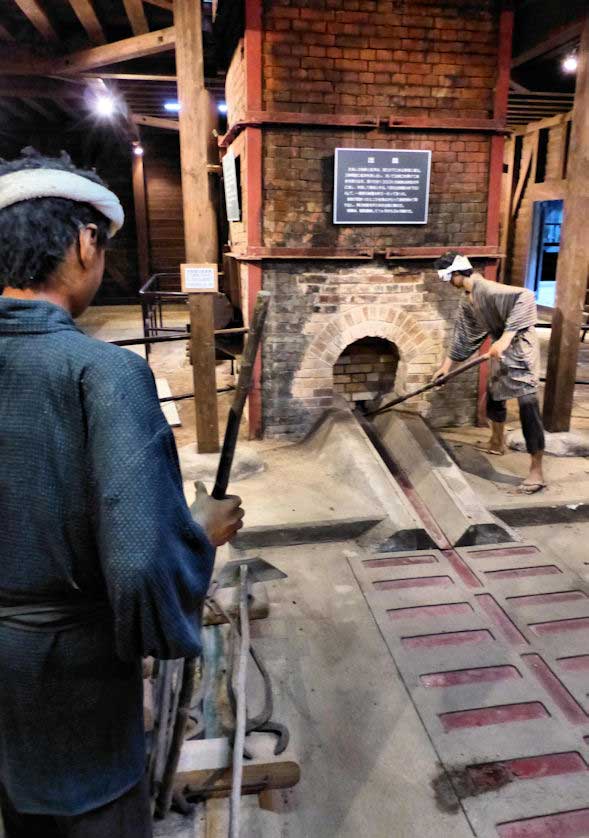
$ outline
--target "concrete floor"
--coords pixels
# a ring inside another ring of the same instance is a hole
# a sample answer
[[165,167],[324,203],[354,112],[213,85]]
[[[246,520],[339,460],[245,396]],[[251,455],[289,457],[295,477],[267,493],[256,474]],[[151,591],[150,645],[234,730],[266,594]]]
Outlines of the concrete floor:
[[[462,807],[441,803],[436,791],[440,775],[439,759],[364,595],[349,565],[363,557],[365,548],[354,540],[266,549],[261,554],[288,574],[288,579],[270,584],[271,617],[254,625],[254,638],[267,663],[275,683],[276,717],[290,726],[293,748],[302,766],[302,782],[292,791],[272,794],[262,810],[255,797],[244,799],[244,834],[251,838],[350,838],[362,835],[372,838],[435,836],[461,838],[475,834]],[[244,498],[247,526],[279,527],[312,521],[339,521],[386,514],[389,485],[361,455],[361,479],[335,447],[292,446],[267,442],[242,442],[241,447],[262,456],[266,470],[230,487]],[[574,503],[589,491],[589,463],[584,458],[548,461],[547,471],[551,486],[541,498],[510,495],[526,468],[527,455],[509,452],[504,458],[491,458],[474,449],[486,436],[479,428],[445,430],[444,438],[483,503],[493,508],[549,502]],[[544,552],[563,562],[582,586],[589,578],[584,545],[589,533],[589,523],[521,529],[521,538],[538,543]],[[174,815],[156,826],[156,838],[213,838],[226,833],[226,802],[210,804],[207,830],[202,806],[189,819]],[[92,309],[79,324],[89,332],[105,339],[136,336],[142,332],[139,312],[117,309]],[[167,378],[173,393],[190,391],[191,371],[185,360],[183,342],[155,348],[151,359],[155,374]],[[194,414],[190,401],[179,404],[183,427],[174,431],[180,446],[194,442]],[[589,388],[580,388],[575,403],[575,425],[589,428]],[[580,377],[589,379],[589,349],[582,346]],[[187,321],[184,311],[175,312],[178,325]],[[231,397],[220,396],[222,415]],[[219,380],[227,381],[227,369],[219,369]],[[190,500],[192,486],[185,485]]]

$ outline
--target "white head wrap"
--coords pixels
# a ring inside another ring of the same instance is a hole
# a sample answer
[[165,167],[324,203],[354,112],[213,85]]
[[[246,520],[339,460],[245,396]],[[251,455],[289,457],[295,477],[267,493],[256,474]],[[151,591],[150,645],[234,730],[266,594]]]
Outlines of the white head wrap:
[[446,282],[450,281],[453,272],[472,269],[472,266],[467,257],[458,254],[455,258],[451,265],[438,271],[438,277],[442,280]]
[[59,197],[90,204],[110,220],[109,237],[114,236],[124,223],[124,213],[118,197],[105,187],[77,174],[57,169],[29,168],[0,176],[0,210],[16,203],[40,197]]

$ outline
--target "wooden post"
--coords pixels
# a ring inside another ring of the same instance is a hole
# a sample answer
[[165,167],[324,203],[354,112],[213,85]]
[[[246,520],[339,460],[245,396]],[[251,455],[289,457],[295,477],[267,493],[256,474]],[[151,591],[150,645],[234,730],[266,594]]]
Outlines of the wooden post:
[[191,350],[195,399],[196,403],[196,424],[198,449],[199,453],[210,453],[219,451],[219,438],[216,386],[213,375],[213,386],[203,387],[203,381],[210,380],[211,362],[214,374],[215,350],[214,337],[213,294],[189,294],[189,305],[191,329]]
[[144,172],[144,166],[143,155],[132,154],[132,179],[137,242],[139,276],[142,287],[149,277],[150,268],[148,222]]
[[[262,228],[263,178],[263,138],[261,128],[248,127],[245,132],[246,158],[246,198],[245,217],[248,248],[263,245]],[[262,110],[263,103],[262,49],[263,31],[263,7],[262,0],[245,0],[245,34],[246,100],[248,111]],[[262,351],[255,360],[253,383],[248,401],[247,414],[250,438],[260,438],[263,434],[262,409]],[[262,262],[250,262],[247,267],[247,296],[245,300],[247,323],[253,312],[258,291],[262,289],[263,281]]]
[[587,233],[587,219],[589,215],[589,14],[585,19],[578,56],[577,78],[571,131],[567,177],[567,187],[561,236],[561,245],[557,267],[557,282],[556,299],[549,350],[547,376],[544,403],[544,422],[548,431],[569,431],[572,411],[582,317],[589,272],[589,237]]
[[[511,0],[502,0],[499,20],[497,74],[493,107],[493,118],[505,124],[507,115],[514,15]],[[492,135],[490,145],[486,238],[486,245],[499,247],[500,203],[505,139],[503,135]],[[487,365],[483,365],[480,369],[478,386],[477,425],[487,426],[486,407],[488,375]],[[498,266],[496,262],[484,269],[484,277],[496,282]],[[487,352],[491,341],[487,339],[480,350],[481,354]]]
[[511,210],[513,198],[514,170],[515,168],[518,137],[514,135],[510,139],[508,147],[508,157],[507,161],[508,171],[504,179],[502,194],[503,205],[501,211],[500,240],[500,252],[504,254],[500,264],[499,275],[499,281],[504,284],[506,276],[512,237]]
[[[204,65],[202,39],[202,16],[200,0],[174,0],[174,19],[176,35],[176,65],[179,102],[181,106],[179,115],[181,164],[186,263],[216,263],[218,259],[217,225],[214,210],[210,199],[207,163],[210,98],[204,86]],[[199,453],[219,452],[218,411],[216,393],[213,299],[213,294],[206,294],[190,300],[192,364],[194,373],[197,443]]]

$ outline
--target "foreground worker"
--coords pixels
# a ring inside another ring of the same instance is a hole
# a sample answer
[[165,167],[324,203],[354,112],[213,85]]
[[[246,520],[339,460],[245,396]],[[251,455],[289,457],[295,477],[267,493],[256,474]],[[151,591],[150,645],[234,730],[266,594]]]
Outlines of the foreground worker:
[[151,371],[140,356],[83,335],[72,321],[88,307],[102,280],[107,239],[123,224],[120,202],[92,172],[76,170],[67,157],[47,159],[28,149],[17,162],[0,161],[0,281],[4,287],[0,302],[0,494],[0,562],[0,800],[7,838],[147,838],[153,834],[146,783],[142,696],[142,657],[180,658],[200,653],[200,616],[214,561],[214,549],[232,537],[243,523],[239,497],[216,502],[201,491],[197,499],[197,524],[186,507],[173,435],[161,411]]
[[546,487],[542,466],[545,439],[537,395],[539,360],[539,347],[535,327],[537,312],[534,292],[524,288],[508,286],[487,280],[473,270],[471,262],[465,257],[451,250],[435,263],[439,278],[466,292],[461,302],[449,353],[442,366],[433,376],[433,381],[447,374],[455,362],[464,361],[476,351],[489,335],[494,341],[490,348],[491,363],[487,392],[487,414],[492,430],[488,453],[502,455],[505,451],[506,399],[517,397],[523,434],[531,461],[529,474],[517,489],[520,493],[533,494]]

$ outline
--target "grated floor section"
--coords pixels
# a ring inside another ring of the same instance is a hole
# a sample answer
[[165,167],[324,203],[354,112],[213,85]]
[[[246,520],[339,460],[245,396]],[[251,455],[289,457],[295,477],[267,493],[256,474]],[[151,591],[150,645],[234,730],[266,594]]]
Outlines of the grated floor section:
[[445,769],[440,781],[440,798],[444,800],[443,782],[451,784],[476,835],[482,838],[580,838],[589,834],[589,596],[566,566],[545,557],[536,545],[519,543],[472,548],[379,554],[377,558],[348,560]]

